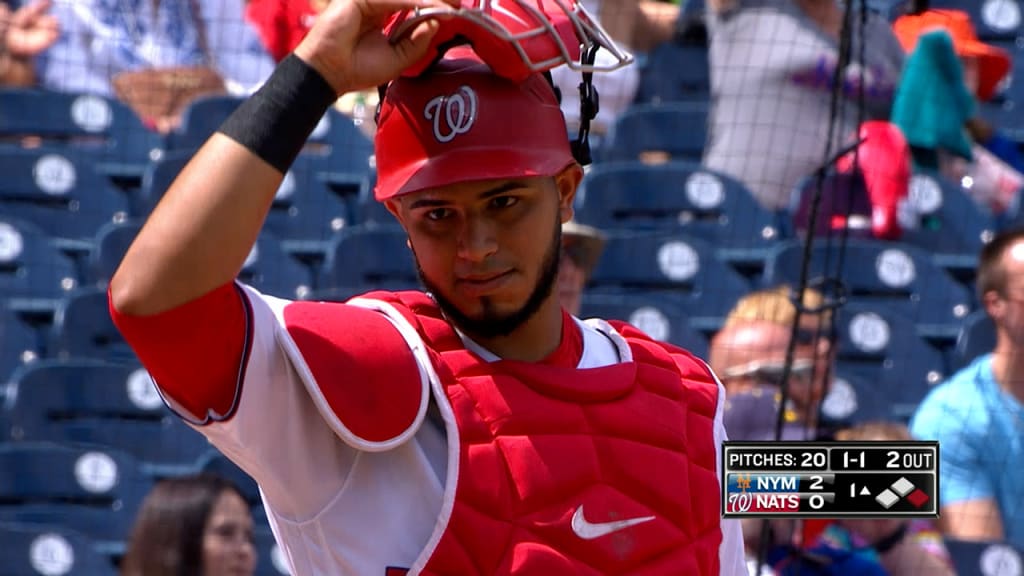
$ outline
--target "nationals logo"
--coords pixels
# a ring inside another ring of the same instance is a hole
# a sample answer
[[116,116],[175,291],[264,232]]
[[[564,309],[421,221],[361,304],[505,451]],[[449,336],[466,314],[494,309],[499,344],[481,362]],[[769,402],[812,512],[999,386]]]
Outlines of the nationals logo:
[[446,143],[452,140],[455,136],[468,132],[476,121],[478,101],[476,93],[469,87],[464,85],[454,94],[435,97],[426,104],[424,111],[424,117],[433,122],[433,132],[435,137],[439,142]]

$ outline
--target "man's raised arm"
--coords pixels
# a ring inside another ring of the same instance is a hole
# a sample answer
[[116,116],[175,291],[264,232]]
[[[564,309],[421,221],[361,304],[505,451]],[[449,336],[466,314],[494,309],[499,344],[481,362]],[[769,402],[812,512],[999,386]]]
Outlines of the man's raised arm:
[[399,43],[391,44],[380,30],[386,17],[397,10],[445,5],[441,0],[347,0],[331,3],[294,54],[281,63],[262,89],[240,106],[230,119],[209,139],[171,185],[126,254],[110,285],[112,304],[120,313],[138,316],[152,315],[177,307],[232,281],[237,276],[259,233],[285,172],[328,107],[344,92],[369,88],[389,81],[425,53],[438,22],[427,19]]

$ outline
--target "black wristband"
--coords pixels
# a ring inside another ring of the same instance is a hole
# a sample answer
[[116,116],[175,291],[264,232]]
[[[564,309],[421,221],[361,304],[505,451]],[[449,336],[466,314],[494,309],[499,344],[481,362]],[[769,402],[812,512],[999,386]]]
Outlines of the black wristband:
[[237,108],[221,126],[218,131],[240,143],[282,173],[286,173],[304,146],[306,141],[330,106],[336,102],[338,96],[334,90],[318,72],[295,55],[290,53],[278,66],[263,86]]

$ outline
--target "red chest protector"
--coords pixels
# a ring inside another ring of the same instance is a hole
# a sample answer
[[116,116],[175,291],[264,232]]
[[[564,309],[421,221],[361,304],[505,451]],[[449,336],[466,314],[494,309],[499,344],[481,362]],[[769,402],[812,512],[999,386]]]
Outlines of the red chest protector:
[[721,529],[713,427],[719,387],[703,363],[686,353],[651,340],[628,325],[616,324],[614,329],[627,340],[634,361],[581,370],[505,360],[487,362],[468,350],[430,298],[420,292],[375,292],[363,297],[385,302],[399,311],[423,339],[444,396],[437,402],[448,424],[448,441],[458,443],[457,480],[447,484],[442,516],[450,513],[444,532],[430,543],[434,548],[419,574],[453,576],[512,574],[533,575],[718,575]]

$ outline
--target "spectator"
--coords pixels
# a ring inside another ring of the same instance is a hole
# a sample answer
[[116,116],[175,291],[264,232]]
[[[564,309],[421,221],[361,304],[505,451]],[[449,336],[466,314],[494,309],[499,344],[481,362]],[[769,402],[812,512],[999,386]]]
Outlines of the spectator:
[[[796,318],[796,308],[790,299],[791,290],[787,285],[753,292],[737,303],[727,317],[722,329],[712,340],[709,358],[712,369],[722,377],[728,395],[734,398],[739,394],[762,395],[766,389],[779,392],[792,326]],[[825,329],[830,325],[831,315],[827,312],[813,314],[805,313],[801,315],[793,364],[790,369],[789,398],[785,418],[786,424],[805,426],[804,440],[812,438],[817,421],[818,406],[828,389],[827,378],[832,369],[833,349]],[[825,298],[816,290],[808,290],[804,297],[804,306],[813,311],[821,308]],[[752,437],[764,439],[775,432],[772,420],[770,430],[750,430]],[[743,428],[750,428],[747,421]]]
[[16,86],[27,87],[35,84],[35,58],[55,43],[59,36],[59,26],[56,18],[47,13],[51,6],[51,0],[33,0],[26,5],[15,8],[0,0],[0,86]]
[[206,474],[169,479],[160,482],[146,498],[139,512],[121,568],[122,576],[180,576],[185,575],[208,576],[250,576],[254,573],[256,560],[253,538],[253,520],[246,501],[237,487],[221,477]]
[[977,115],[978,103],[990,100],[1011,69],[1011,58],[1008,52],[996,46],[983,43],[977,37],[970,16],[965,12],[953,10],[929,10],[902,16],[894,23],[894,29],[904,49],[910,54],[893,111],[893,119],[901,126],[912,146],[915,162],[919,167],[941,171],[955,181],[971,176],[968,190],[977,201],[999,215],[1016,203],[1016,196],[1024,183],[1024,164],[1014,142]]
[[[166,114],[140,113],[162,131],[171,130],[183,104],[202,94],[228,91],[233,94],[246,94],[258,87],[273,69],[273,61],[262,45],[256,32],[244,19],[243,0],[54,0],[53,12],[61,24],[62,33],[58,42],[39,59],[39,82],[46,88],[68,92],[80,92],[121,97],[137,111],[166,108]],[[176,91],[167,86],[180,86]]]
[[996,328],[997,340],[995,350],[976,359],[930,393],[920,405],[911,422],[911,430],[915,438],[940,441],[940,487],[942,527],[948,535],[963,540],[993,541],[1004,540],[1018,547],[1024,546],[1024,477],[1019,473],[1024,461],[1024,229],[1001,232],[981,251],[977,273],[978,296]]
[[[847,553],[860,556],[881,565],[889,576],[954,576],[955,572],[938,530],[932,521],[925,519],[869,519],[838,521],[829,526],[810,549],[810,553],[823,552],[832,557],[839,557]],[[836,435],[837,441],[906,441],[912,439],[905,425],[888,422],[869,422],[839,431]]]
[[[789,208],[795,185],[824,162],[829,129],[831,106],[843,12],[836,0],[708,0],[708,24],[713,105],[710,120],[710,136],[704,160],[708,167],[732,175],[746,184],[764,207],[773,211]],[[865,62],[855,62],[844,71],[838,120],[832,150],[836,153],[857,129],[859,84],[863,70],[866,119],[888,119],[894,93],[903,63],[903,52],[885,19],[871,13],[863,30],[859,27],[860,17],[854,18],[857,28],[852,31],[852,55],[855,60],[863,50]]]
[[562,225],[562,256],[559,269],[558,288],[562,305],[571,315],[578,316],[580,312],[582,295],[587,282],[599,260],[606,240],[604,234],[592,227],[570,221]]

